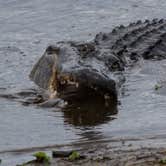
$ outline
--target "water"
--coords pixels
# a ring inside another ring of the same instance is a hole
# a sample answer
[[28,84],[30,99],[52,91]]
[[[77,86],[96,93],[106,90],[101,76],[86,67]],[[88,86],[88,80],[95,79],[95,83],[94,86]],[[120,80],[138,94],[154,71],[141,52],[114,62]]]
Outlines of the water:
[[[149,137],[158,138],[164,140],[166,131],[165,127],[166,123],[165,119],[166,117],[165,109],[166,97],[155,92],[154,87],[156,83],[165,77],[165,61],[159,62],[149,62],[141,63],[131,70],[126,71],[127,82],[126,80],[123,89],[124,94],[120,98],[121,104],[116,109],[116,114],[91,111],[85,113],[72,111],[68,112],[63,112],[56,109],[46,109],[33,106],[24,106],[19,102],[0,98],[0,152],[0,156],[5,161],[1,164],[8,165],[11,163],[16,163],[28,158],[28,156],[20,157],[19,155],[12,158],[8,153],[2,153],[5,151],[15,151],[18,149],[24,149],[35,147],[43,147],[68,144],[75,142],[81,143],[94,140],[104,140],[117,138],[130,137],[144,138],[148,140]],[[64,40],[91,40],[98,32],[103,31],[108,32],[115,26],[121,24],[127,24],[132,21],[140,19],[165,18],[166,12],[166,4],[165,0],[125,0],[106,0],[102,2],[98,0],[88,0],[84,1],[80,0],[35,0],[31,1],[19,0],[8,0],[4,1],[0,0],[0,72],[0,93],[12,93],[21,91],[22,89],[37,88],[29,79],[28,75],[31,69],[34,64],[42,54],[47,45]]]

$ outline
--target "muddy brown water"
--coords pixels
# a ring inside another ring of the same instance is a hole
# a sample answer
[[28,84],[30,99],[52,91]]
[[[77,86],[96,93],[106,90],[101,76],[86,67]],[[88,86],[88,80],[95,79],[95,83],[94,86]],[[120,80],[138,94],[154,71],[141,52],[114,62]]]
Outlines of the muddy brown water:
[[[122,89],[122,94],[119,99],[122,104],[112,107],[112,112],[104,112],[101,110],[90,109],[83,112],[82,110],[72,110],[64,112],[56,108],[41,108],[34,106],[24,106],[19,102],[7,99],[0,98],[0,158],[2,158],[2,165],[6,166],[13,165],[26,161],[32,157],[28,153],[31,149],[35,151],[43,147],[49,147],[74,143],[84,143],[90,141],[100,141],[133,138],[142,139],[146,142],[157,143],[158,146],[163,146],[166,138],[166,103],[166,98],[164,89],[161,93],[156,93],[155,88],[156,82],[164,81],[166,74],[166,61],[145,61],[126,71],[126,81]],[[91,40],[98,32],[102,31],[109,32],[115,26],[121,24],[127,24],[132,21],[140,19],[165,18],[166,12],[166,0],[115,0],[107,0],[103,1],[95,0],[69,0],[35,0],[31,1],[19,0],[8,0],[4,1],[0,0],[0,7],[0,94],[8,93],[12,94],[30,89],[38,88],[29,80],[28,75],[33,65],[42,54],[48,44],[64,40]],[[23,156],[21,152],[26,152]],[[19,149],[23,150],[19,153]]]

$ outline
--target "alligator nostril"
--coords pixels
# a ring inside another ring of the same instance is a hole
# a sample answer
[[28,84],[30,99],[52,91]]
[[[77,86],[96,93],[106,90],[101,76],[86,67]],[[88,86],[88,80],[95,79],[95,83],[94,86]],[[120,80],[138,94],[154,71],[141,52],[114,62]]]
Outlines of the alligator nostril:
[[51,45],[49,46],[48,46],[46,50],[47,54],[54,54],[54,53],[58,54],[59,52],[59,48],[55,46]]

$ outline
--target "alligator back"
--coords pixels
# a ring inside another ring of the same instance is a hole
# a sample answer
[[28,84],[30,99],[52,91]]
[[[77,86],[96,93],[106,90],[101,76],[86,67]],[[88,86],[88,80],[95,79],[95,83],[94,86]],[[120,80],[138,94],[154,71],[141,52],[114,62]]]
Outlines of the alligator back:
[[157,60],[161,59],[166,58],[166,21],[162,19],[161,20],[155,19],[151,21],[147,20],[144,22],[140,21],[134,22],[136,23],[131,23],[127,26],[126,27],[122,25],[112,30],[112,32],[108,33],[101,33],[97,34],[95,40],[94,40],[96,44],[100,45],[101,49],[103,47],[107,48],[118,57],[122,60],[128,58],[131,60],[137,60],[141,57],[145,58],[146,59],[157,59]]

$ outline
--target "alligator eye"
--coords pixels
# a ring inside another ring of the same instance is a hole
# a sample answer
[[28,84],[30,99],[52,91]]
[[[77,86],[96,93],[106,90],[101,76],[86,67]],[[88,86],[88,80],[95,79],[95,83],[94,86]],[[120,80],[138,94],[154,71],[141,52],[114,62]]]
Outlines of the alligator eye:
[[119,68],[119,64],[120,63],[116,62],[112,64],[111,69],[114,70],[118,69]]
[[54,53],[58,54],[59,52],[59,48],[55,46],[51,45],[47,47],[46,51],[48,55],[50,54],[54,54]]

